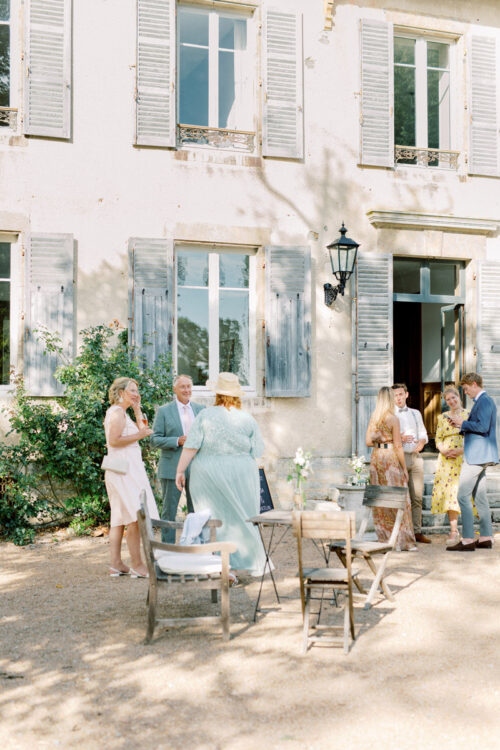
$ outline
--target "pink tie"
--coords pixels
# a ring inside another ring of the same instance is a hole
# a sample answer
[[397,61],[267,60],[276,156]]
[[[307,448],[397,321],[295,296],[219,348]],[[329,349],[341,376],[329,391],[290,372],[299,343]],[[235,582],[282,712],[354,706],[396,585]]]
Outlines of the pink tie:
[[191,410],[188,405],[184,405],[184,431],[185,435],[188,435],[193,421],[192,414]]

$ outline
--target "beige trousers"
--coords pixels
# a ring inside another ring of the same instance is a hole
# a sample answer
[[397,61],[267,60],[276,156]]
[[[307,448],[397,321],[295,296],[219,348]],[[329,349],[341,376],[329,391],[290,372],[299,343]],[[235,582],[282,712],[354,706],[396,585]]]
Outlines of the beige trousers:
[[412,511],[412,518],[415,535],[421,533],[422,513],[424,482],[424,460],[420,453],[405,453],[405,461],[409,477],[409,489]]

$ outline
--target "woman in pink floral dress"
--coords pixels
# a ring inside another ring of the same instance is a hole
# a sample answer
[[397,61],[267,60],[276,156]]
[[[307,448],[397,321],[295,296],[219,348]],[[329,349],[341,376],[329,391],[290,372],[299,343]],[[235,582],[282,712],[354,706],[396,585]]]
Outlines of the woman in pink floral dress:
[[[374,485],[404,487],[408,487],[408,476],[401,439],[399,421],[395,413],[394,399],[392,389],[388,387],[382,387],[378,394],[375,409],[370,419],[366,435],[366,445],[373,448],[370,463],[370,484]],[[396,509],[373,508],[373,519],[378,541],[387,542],[391,535],[396,515]],[[409,492],[396,545],[399,550],[415,550],[416,546],[411,513],[411,505]]]

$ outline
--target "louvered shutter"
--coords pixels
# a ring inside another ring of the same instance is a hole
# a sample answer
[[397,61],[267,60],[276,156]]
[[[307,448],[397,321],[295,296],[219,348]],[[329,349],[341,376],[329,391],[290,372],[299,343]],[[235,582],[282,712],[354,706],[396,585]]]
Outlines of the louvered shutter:
[[130,277],[131,282],[129,303],[130,309],[129,339],[135,348],[137,355],[146,366],[151,366],[157,361],[159,354],[166,354],[172,350],[173,324],[173,242],[165,239],[152,239],[132,238],[129,243]]
[[357,329],[354,333],[356,344],[357,365],[356,380],[356,434],[353,438],[353,450],[359,455],[367,455],[368,449],[365,442],[365,437],[370,416],[375,406],[378,391],[383,386],[391,386],[393,381],[393,264],[391,255],[358,253],[356,273],[357,303]]
[[481,261],[478,266],[477,309],[477,338],[478,360],[477,366],[478,372],[482,375],[485,389],[494,400],[497,406],[497,436],[500,429],[500,292],[500,263],[489,261]]
[[381,21],[361,20],[361,64],[360,163],[364,165],[394,167],[394,132],[393,109],[394,85],[393,60],[393,24]]
[[175,13],[175,0],[137,0],[137,68],[136,99],[136,143],[140,145],[171,147],[176,146],[175,68],[176,52]]
[[266,253],[266,395],[276,397],[303,397],[310,396],[311,367],[311,261],[309,248],[297,246],[268,246]]
[[299,159],[303,157],[303,62],[302,39],[302,15],[275,9],[268,9],[265,15],[263,35],[263,62],[264,66],[263,79],[263,155],[267,156]]
[[73,235],[65,234],[41,234],[28,236],[26,259],[26,305],[24,347],[24,374],[27,390],[33,396],[49,396],[62,395],[63,387],[54,377],[55,370],[62,363],[57,355],[45,352],[45,347],[37,330],[46,327],[50,332],[59,334],[63,347],[63,352],[66,359],[71,359],[74,354],[74,335],[73,331],[74,309],[74,248]]
[[25,134],[68,139],[71,135],[71,52],[72,48],[71,31],[72,0],[28,0],[26,7],[26,16],[24,129]]
[[469,41],[469,114],[470,118],[469,129],[469,173],[495,176],[499,174],[499,158],[498,151],[499,143],[497,109],[497,59],[496,38],[472,35]]

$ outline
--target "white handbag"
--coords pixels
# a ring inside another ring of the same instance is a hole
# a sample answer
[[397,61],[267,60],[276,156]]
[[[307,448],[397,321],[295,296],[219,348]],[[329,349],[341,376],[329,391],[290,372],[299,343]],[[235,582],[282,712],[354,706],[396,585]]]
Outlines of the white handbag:
[[106,454],[103,459],[101,466],[102,470],[107,471],[111,471],[120,474],[127,474],[129,469],[128,460],[124,457],[116,455],[112,455]]

